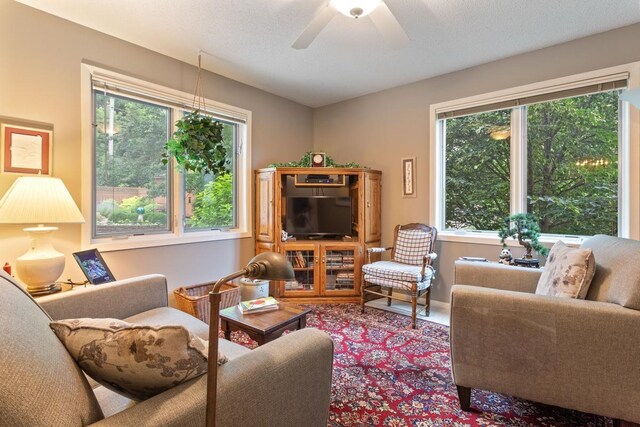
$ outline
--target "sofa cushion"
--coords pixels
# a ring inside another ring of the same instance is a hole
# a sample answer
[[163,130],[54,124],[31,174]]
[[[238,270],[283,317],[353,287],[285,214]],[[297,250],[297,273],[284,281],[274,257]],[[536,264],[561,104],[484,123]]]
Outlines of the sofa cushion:
[[1,327],[0,364],[2,371],[0,378],[0,425],[13,426],[72,426],[89,425],[103,418],[99,405],[87,381],[78,366],[48,326],[51,319],[47,315],[38,305],[11,277],[0,271],[0,323]]
[[182,325],[194,335],[204,340],[208,340],[209,329],[208,325],[194,316],[172,307],[158,307],[123,319],[130,323],[149,325]]
[[553,246],[548,256],[536,290],[536,294],[583,299],[586,297],[589,287],[595,271],[595,260],[591,249],[573,248],[566,245],[561,241],[557,241]]
[[586,240],[580,247],[592,249],[596,262],[596,271],[588,294],[587,299],[614,303],[629,308],[640,310],[640,261],[640,241],[603,235],[597,235]]
[[[84,318],[51,322],[50,326],[82,369],[95,380],[104,386],[133,399],[142,400],[148,398],[205,373],[207,369],[208,342],[192,335],[184,326],[172,325],[155,327],[132,324],[118,319],[92,319]],[[224,363],[227,359],[219,353],[218,364]]]

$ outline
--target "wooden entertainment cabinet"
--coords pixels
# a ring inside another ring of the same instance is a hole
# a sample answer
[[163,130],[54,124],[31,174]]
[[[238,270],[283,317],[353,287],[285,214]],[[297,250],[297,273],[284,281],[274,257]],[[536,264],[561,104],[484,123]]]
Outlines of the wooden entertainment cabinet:
[[[275,282],[270,290],[277,298],[302,302],[358,302],[360,294],[361,267],[364,262],[366,248],[380,246],[381,242],[380,200],[381,196],[381,172],[363,168],[307,168],[280,167],[255,170],[256,190],[256,253],[275,251],[287,256],[294,268],[296,280],[289,282]],[[350,234],[331,236],[300,236],[286,241],[282,241],[282,231],[286,230],[287,202],[290,197],[317,197],[321,196],[350,198],[351,214],[351,230]]]

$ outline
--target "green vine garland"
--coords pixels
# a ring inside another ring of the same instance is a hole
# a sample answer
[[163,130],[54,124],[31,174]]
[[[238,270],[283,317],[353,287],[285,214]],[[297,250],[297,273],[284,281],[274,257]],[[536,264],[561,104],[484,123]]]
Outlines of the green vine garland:
[[[267,166],[270,167],[311,167],[311,156],[312,152],[310,151],[305,153],[301,159],[297,163],[296,161],[273,163]],[[339,164],[334,161],[331,157],[325,154],[325,167],[348,168],[358,168],[362,167],[358,163],[352,162],[344,164]]]

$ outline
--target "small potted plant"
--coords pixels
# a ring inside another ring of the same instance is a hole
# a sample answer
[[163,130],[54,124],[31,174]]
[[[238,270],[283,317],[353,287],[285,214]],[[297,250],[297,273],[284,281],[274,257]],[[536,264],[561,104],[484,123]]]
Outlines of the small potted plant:
[[177,129],[170,140],[165,145],[165,151],[162,156],[162,163],[167,164],[170,158],[174,157],[177,164],[183,167],[186,171],[201,172],[217,175],[225,171],[226,151],[223,142],[223,124],[209,116],[204,114],[197,110],[188,113],[180,120],[176,124]]
[[510,237],[518,240],[519,244],[525,248],[526,252],[523,258],[526,260],[533,260],[532,250],[535,250],[539,253],[544,256],[548,255],[549,250],[540,244],[538,240],[540,233],[538,222],[530,213],[518,213],[510,216],[504,219],[502,227],[498,233],[504,248],[506,246],[505,239]]

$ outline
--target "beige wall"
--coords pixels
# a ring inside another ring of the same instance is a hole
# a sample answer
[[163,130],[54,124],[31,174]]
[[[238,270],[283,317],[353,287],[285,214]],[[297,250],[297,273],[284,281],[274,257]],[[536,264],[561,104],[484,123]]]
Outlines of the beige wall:
[[[81,141],[80,80],[80,65],[83,61],[182,91],[193,92],[196,74],[192,66],[8,0],[0,0],[0,118],[20,119],[53,125],[53,174],[63,180],[79,206],[81,199],[80,151],[91,141]],[[251,166],[255,169],[276,161],[297,159],[312,148],[313,111],[309,108],[212,73],[204,73],[205,97],[253,111]],[[166,274],[172,287],[212,280],[237,269],[253,255],[253,239],[242,239],[105,253],[105,258],[118,278],[153,272]],[[15,266],[15,259],[27,250],[28,242],[21,226],[0,225],[0,263],[8,261]],[[61,225],[54,238],[56,247],[67,255],[80,249],[80,225]],[[83,276],[72,257],[68,257],[63,279],[80,280]],[[4,193],[17,176],[0,173],[0,195]]]
[[[640,24],[621,29],[350,100],[314,110],[215,74],[205,73],[205,95],[209,98],[250,110],[253,114],[253,169],[275,161],[296,160],[312,148],[325,151],[338,162],[356,162],[383,171],[383,244],[391,244],[391,231],[395,224],[416,221],[426,222],[428,217],[429,108],[431,104],[640,60],[640,51],[635,46],[640,37]],[[7,0],[0,0],[0,117],[44,123],[54,127],[53,173],[65,182],[78,204],[81,199],[80,151],[88,141],[80,141],[80,62],[84,61],[190,93],[195,81],[195,67]],[[105,259],[119,278],[154,272],[166,274],[172,287],[212,280],[237,268],[253,255],[253,239],[242,239],[105,253]],[[453,261],[463,255],[496,258],[500,247],[476,244],[440,243],[439,273],[433,298],[447,302],[452,281]],[[0,263],[11,262],[27,250],[28,242],[19,226],[0,225]],[[417,199],[401,198],[400,158],[417,156]],[[80,249],[80,225],[62,225],[54,238],[56,247],[67,254]],[[80,279],[83,275],[70,257],[62,278]],[[4,193],[14,179],[14,175],[0,174],[0,194]]]
[[[355,161],[383,172],[382,205],[383,245],[392,244],[392,231],[395,224],[413,222],[428,222],[429,196],[429,106],[432,104],[547,80],[574,74],[628,63],[640,60],[640,50],[636,47],[640,36],[640,24],[609,32],[433,78],[317,109],[314,113],[314,149],[323,149],[339,162]],[[497,260],[500,246],[442,242],[440,246],[440,257],[436,264],[439,273],[432,295],[435,300],[448,301],[453,278],[453,262],[460,256],[480,256]],[[417,199],[405,199],[401,198],[401,157],[417,157]]]

